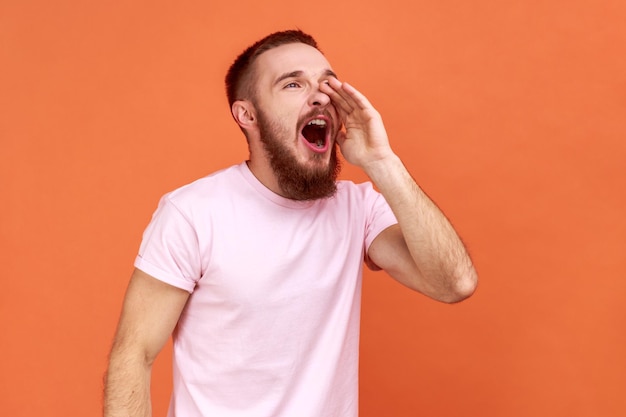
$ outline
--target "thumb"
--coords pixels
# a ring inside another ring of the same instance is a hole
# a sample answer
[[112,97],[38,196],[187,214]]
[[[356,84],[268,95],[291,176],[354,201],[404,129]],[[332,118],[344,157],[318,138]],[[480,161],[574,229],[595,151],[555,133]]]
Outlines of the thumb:
[[346,139],[346,133],[342,130],[341,130],[337,133],[336,137],[336,141],[338,144],[341,149]]

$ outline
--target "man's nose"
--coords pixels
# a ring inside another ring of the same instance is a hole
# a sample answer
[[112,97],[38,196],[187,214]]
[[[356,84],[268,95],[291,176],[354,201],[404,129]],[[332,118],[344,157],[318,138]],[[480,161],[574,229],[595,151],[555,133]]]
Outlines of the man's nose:
[[322,92],[317,88],[311,94],[309,98],[309,104],[313,107],[323,107],[327,106],[330,102],[331,101],[329,96]]

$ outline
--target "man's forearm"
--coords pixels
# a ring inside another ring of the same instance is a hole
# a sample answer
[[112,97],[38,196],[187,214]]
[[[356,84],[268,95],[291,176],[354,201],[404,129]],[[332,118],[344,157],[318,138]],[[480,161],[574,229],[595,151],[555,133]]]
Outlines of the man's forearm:
[[103,413],[104,417],[151,417],[150,387],[151,367],[139,358],[135,358],[119,353],[114,350],[111,355],[109,366],[105,377],[104,398],[104,409]]
[[424,193],[411,176],[399,158],[394,154],[383,160],[377,161],[364,168],[370,178],[385,198],[396,216],[407,246],[422,279],[428,282],[429,287],[438,288],[437,292],[456,294],[461,298],[470,294],[476,286],[477,277],[471,261],[463,243],[446,217],[429,197]]

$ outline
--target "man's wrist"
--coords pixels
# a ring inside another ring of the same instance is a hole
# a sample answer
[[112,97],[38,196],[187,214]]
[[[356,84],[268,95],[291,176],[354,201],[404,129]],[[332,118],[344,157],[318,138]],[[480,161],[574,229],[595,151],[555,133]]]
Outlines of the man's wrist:
[[390,152],[387,156],[374,160],[363,166],[364,171],[372,181],[378,186],[380,186],[391,178],[396,177],[398,173],[406,170],[400,158],[394,153]]

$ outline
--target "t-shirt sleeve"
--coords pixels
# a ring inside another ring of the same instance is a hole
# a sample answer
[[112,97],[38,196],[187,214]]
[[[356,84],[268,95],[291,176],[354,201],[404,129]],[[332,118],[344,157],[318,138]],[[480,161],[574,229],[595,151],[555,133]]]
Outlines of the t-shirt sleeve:
[[201,267],[200,254],[197,235],[194,228],[188,218],[166,195],[160,200],[159,205],[144,233],[138,256],[135,260],[135,267],[152,276],[166,283],[185,290],[192,293],[201,274]]
[[364,245],[365,262],[368,267],[373,270],[380,270],[380,268],[370,260],[367,254],[370,246],[373,241],[382,231],[395,224],[397,224],[397,220],[391,209],[382,194],[374,190],[372,184],[367,182],[367,187],[365,191],[366,205],[369,209],[366,221],[366,229]]

